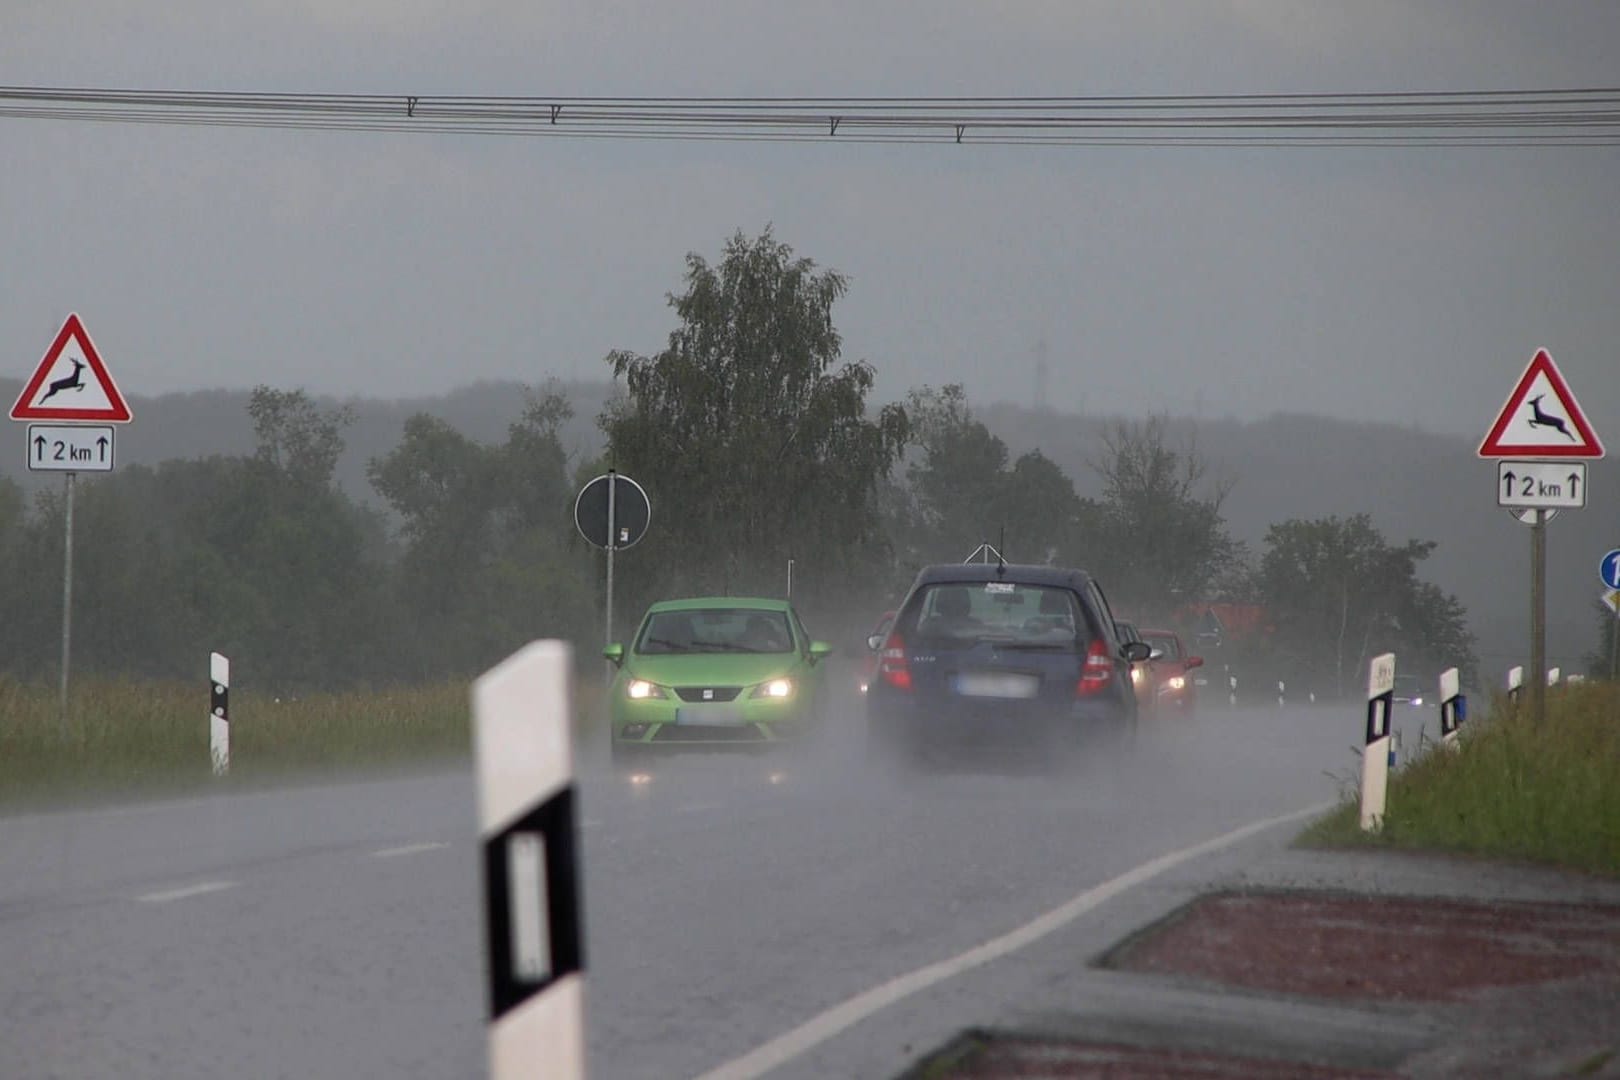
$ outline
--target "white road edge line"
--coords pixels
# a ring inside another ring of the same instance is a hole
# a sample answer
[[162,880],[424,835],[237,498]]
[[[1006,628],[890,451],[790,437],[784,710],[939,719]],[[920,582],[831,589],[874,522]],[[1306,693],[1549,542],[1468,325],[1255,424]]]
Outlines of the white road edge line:
[[232,881],[213,881],[140,895],[135,898],[138,902],[149,903],[162,903],[225,890],[236,887],[239,883]]
[[673,813],[701,813],[721,809],[724,804],[715,802],[699,802],[678,805],[674,809]]
[[1267,829],[1325,812],[1338,804],[1330,800],[1285,814],[1256,821],[1201,843],[1162,855],[1084,892],[1015,929],[958,954],[880,984],[826,1010],[802,1024],[743,1055],[703,1074],[697,1080],[753,1080],[783,1065],[879,1011],[936,984],[1017,951],[1064,926],[1115,897],[1187,861],[1230,846]]
[[377,850],[370,853],[370,857],[384,859],[410,855],[445,848],[450,846],[448,842],[422,842]]

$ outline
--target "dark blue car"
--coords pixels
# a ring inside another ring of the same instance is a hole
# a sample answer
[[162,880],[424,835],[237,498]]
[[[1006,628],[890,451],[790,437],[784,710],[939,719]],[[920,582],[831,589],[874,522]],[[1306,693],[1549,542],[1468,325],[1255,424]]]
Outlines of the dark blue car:
[[1123,640],[1100,586],[1081,569],[974,563],[926,567],[915,580],[884,640],[872,643],[879,650],[878,666],[867,693],[868,731],[874,752],[892,751],[912,760],[954,750],[958,755],[1016,749],[1066,757],[1071,751],[1133,739],[1138,712],[1130,677],[1131,662],[1148,659],[1149,646]]

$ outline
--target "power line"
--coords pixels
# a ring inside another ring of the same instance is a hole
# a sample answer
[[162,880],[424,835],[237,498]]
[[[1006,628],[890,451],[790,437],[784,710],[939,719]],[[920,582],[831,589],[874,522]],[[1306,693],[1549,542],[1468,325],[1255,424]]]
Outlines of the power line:
[[764,142],[842,141],[867,144],[961,144],[1034,147],[1265,148],[1418,148],[1609,147],[1620,145],[1620,88],[1570,88],[1455,91],[978,97],[647,97],[402,95],[190,91],[57,87],[0,87],[0,118],[139,124],[365,132],[581,138]]

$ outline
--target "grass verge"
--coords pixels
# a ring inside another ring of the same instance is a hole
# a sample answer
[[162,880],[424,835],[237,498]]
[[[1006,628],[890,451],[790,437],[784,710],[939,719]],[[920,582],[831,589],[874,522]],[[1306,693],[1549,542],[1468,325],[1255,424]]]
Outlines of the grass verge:
[[[331,774],[455,762],[469,757],[471,741],[469,685],[466,681],[280,699],[233,690],[231,697],[231,776],[213,778],[208,745],[208,700],[206,684],[86,680],[73,688],[65,724],[58,715],[56,689],[0,679],[0,808],[165,794],[219,784],[250,785],[288,776]],[[591,679],[578,679],[575,686],[576,731],[583,735],[595,714],[600,690]]]
[[1502,700],[1494,702],[1486,722],[1466,725],[1459,753],[1434,747],[1391,776],[1384,827],[1376,834],[1361,831],[1354,797],[1304,831],[1298,841],[1304,846],[1383,847],[1437,850],[1544,863],[1611,876],[1620,876],[1620,684],[1583,683],[1556,688],[1548,694],[1546,723],[1535,727]]

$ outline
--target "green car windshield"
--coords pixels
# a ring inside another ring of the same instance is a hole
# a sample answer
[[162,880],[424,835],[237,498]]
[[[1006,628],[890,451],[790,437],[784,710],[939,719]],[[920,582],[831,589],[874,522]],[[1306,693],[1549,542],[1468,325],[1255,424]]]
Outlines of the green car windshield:
[[656,612],[647,619],[634,649],[641,655],[667,655],[733,653],[768,654],[794,652],[793,637],[786,614],[780,611],[739,608],[707,608]]

